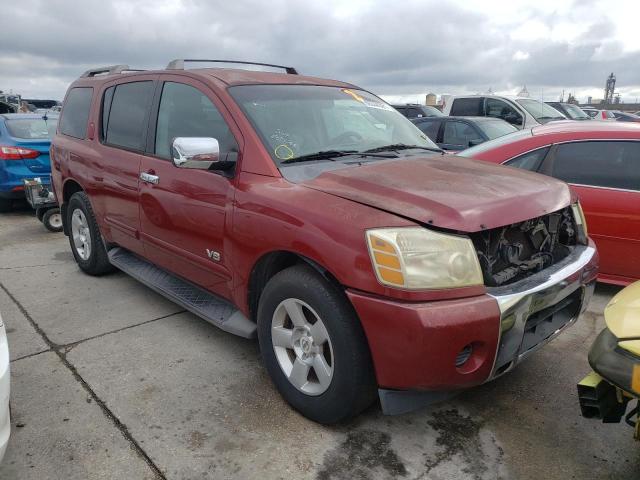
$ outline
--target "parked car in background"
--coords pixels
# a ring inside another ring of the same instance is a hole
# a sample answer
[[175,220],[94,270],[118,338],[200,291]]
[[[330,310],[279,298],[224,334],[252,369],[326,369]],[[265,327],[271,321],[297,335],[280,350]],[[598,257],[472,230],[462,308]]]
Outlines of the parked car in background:
[[509,165],[549,175],[568,182],[578,194],[584,209],[590,236],[596,241],[600,255],[600,281],[621,285],[625,285],[640,278],[640,125],[614,122],[559,122],[538,127],[494,140],[461,152],[462,156]]
[[534,99],[522,97],[510,97],[495,95],[472,95],[468,96],[444,96],[445,103],[443,109],[444,114],[450,116],[482,116],[499,118],[519,128],[529,128],[555,120],[566,120],[565,116],[551,106]]
[[601,109],[597,109],[592,107],[582,107],[582,110],[589,115],[592,119],[596,120],[605,121],[615,121],[616,119],[614,114],[610,111]]
[[2,316],[0,313],[0,463],[2,460],[6,450],[10,434],[10,410],[9,406],[10,396],[10,361],[8,345],[6,334],[6,329],[3,322]]
[[412,121],[416,126],[441,148],[447,151],[456,152],[482,143],[489,140],[518,131],[517,128],[501,119],[485,117],[443,117],[438,117],[414,119]]
[[24,186],[23,181],[28,178],[41,177],[49,184],[49,176],[51,171],[49,153],[51,138],[55,133],[58,119],[58,115],[26,114],[1,114],[0,119],[0,212],[9,210],[14,200],[24,198]]
[[280,394],[303,415],[322,423],[341,422],[367,408],[379,396],[384,412],[401,413],[502,375],[573,322],[585,310],[595,286],[598,258],[596,249],[586,235],[580,205],[565,183],[537,174],[446,156],[413,124],[380,98],[348,83],[298,75],[290,66],[271,72],[223,68],[185,68],[186,60],[174,60],[164,70],[133,72],[126,65],[93,69],[69,85],[57,134],[52,143],[53,183],[72,253],[80,269],[91,275],[107,274],[115,266],[222,329],[249,338],[258,337],[262,360]]
[[544,102],[554,108],[563,114],[567,119],[581,121],[587,120],[591,120],[591,117],[584,111],[581,108],[574,104],[563,102]]
[[627,122],[640,122],[640,116],[631,113],[614,110],[610,112],[613,113],[614,117],[615,117],[616,121]]
[[394,108],[406,117],[410,119],[416,118],[433,117],[441,117],[445,115],[438,109],[436,107],[418,104],[406,104],[404,105],[392,105]]
[[40,110],[48,111],[52,109],[61,105],[59,101],[54,100],[32,99],[23,99],[26,101],[37,109]]

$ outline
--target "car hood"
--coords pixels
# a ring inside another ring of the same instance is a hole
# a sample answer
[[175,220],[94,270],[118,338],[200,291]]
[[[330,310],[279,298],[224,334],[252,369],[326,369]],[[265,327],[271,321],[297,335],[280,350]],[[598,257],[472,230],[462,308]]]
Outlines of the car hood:
[[428,155],[367,163],[362,165],[327,171],[312,179],[300,182],[307,187],[396,214],[418,222],[452,230],[471,232],[492,228],[522,221],[564,208],[571,202],[572,194],[567,184],[549,177],[510,167],[501,166],[450,155]]

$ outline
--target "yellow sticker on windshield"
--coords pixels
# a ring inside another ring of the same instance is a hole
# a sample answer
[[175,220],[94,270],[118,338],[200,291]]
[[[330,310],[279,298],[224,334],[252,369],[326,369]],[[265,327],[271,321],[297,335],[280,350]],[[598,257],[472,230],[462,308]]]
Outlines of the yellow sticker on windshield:
[[351,96],[356,100],[362,103],[364,103],[364,98],[353,91],[349,89],[342,89],[342,93],[343,92]]
[[639,393],[640,393],[640,365],[636,364],[633,368],[632,375],[632,380],[631,387],[634,392]]
[[294,154],[293,150],[287,145],[285,144],[280,144],[282,145],[278,145],[274,150],[274,153],[278,159],[285,160],[293,158]]

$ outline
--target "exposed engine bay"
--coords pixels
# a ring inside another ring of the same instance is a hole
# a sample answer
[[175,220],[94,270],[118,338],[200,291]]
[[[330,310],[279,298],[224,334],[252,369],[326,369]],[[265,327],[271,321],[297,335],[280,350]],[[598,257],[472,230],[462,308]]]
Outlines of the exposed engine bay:
[[486,286],[500,286],[520,280],[554,264],[566,257],[577,243],[577,234],[575,221],[570,206],[562,210],[523,222],[474,233],[470,235],[476,249]]

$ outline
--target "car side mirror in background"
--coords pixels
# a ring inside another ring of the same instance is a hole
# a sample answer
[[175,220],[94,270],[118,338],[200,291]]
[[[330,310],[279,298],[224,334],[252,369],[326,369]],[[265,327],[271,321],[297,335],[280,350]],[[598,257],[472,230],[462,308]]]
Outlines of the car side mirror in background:
[[172,147],[172,152],[173,162],[176,167],[183,168],[209,170],[231,170],[235,165],[236,161],[230,161],[226,158],[221,160],[219,144],[217,139],[209,137],[177,137],[173,140]]
[[479,139],[473,139],[468,141],[468,147],[473,147],[482,143],[483,143],[483,140]]

